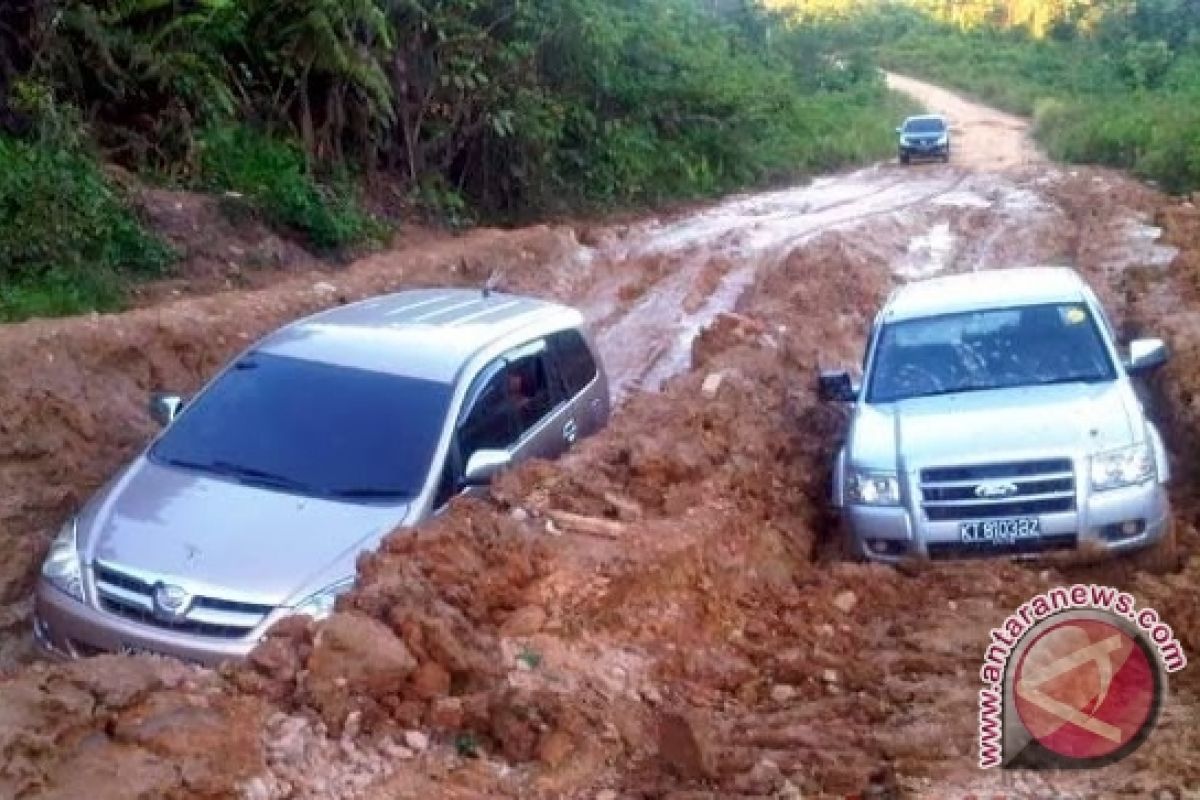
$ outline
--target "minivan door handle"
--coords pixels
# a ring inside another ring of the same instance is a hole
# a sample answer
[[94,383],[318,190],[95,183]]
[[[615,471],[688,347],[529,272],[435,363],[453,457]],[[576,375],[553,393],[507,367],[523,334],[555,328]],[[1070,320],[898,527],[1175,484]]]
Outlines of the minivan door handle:
[[578,425],[575,419],[570,419],[563,425],[563,434],[564,440],[570,444],[573,444],[576,440],[578,436]]

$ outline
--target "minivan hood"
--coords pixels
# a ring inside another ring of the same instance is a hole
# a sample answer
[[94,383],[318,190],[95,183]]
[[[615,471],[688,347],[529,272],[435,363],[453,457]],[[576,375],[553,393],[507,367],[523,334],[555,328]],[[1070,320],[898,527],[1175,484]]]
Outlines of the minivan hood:
[[911,471],[925,467],[1102,452],[1142,441],[1136,395],[1122,382],[1113,381],[1100,384],[1068,384],[964,393],[859,407],[849,445],[850,463],[862,468]]
[[292,495],[152,463],[142,456],[90,503],[78,522],[81,550],[87,563],[98,561],[140,576],[149,575],[179,585],[194,594],[266,605],[298,602],[330,581],[352,574],[357,553],[372,546],[403,521],[408,507],[359,505]]

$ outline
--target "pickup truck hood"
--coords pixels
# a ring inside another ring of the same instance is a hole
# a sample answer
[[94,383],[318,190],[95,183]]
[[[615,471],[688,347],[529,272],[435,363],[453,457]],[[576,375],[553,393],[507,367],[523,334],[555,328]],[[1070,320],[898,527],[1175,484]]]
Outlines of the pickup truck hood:
[[912,471],[926,467],[1102,452],[1144,440],[1138,399],[1125,383],[1115,381],[1098,384],[1068,384],[964,393],[874,405],[862,404],[858,409],[848,451],[852,465],[871,469]]

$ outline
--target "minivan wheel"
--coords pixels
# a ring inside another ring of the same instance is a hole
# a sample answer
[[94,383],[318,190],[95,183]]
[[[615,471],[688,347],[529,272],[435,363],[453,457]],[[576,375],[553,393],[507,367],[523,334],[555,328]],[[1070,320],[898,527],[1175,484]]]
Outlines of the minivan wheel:
[[906,165],[910,164],[910,158],[909,154],[905,153],[901,153],[899,157],[900,163]]

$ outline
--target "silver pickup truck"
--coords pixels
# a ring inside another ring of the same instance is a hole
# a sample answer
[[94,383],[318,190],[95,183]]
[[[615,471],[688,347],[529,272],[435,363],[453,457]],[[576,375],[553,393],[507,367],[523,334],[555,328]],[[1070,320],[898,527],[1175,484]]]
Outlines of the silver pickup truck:
[[939,559],[999,555],[1017,556],[1084,547],[1126,552],[1162,543],[1170,536],[1171,520],[1166,490],[1170,470],[1161,435],[1145,414],[1132,380],[1166,362],[1166,346],[1158,339],[1136,340],[1120,353],[1116,333],[1094,293],[1074,271],[1062,268],[1026,268],[969,273],[909,284],[895,291],[875,320],[866,350],[861,388],[847,372],[822,372],[819,387],[823,399],[854,404],[849,431],[833,470],[833,503],[842,512],[844,544],[852,556],[886,562],[911,557]]

